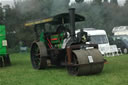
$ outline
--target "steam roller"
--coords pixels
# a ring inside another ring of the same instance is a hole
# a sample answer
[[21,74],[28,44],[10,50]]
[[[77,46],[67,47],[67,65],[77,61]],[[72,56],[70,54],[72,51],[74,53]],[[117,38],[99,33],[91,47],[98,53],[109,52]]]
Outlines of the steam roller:
[[103,70],[104,64],[104,59],[100,52],[96,49],[90,49],[88,50],[73,50],[72,52],[72,56],[71,65],[70,63],[68,67],[67,68],[67,69],[69,73],[69,74],[81,76],[79,75],[87,75],[99,73]]
[[[31,49],[31,62],[34,69],[45,69],[48,67],[55,66],[60,67],[64,66],[66,67],[69,74],[79,76],[85,75],[89,75],[96,74],[102,72],[104,65],[104,58],[101,54],[98,49],[98,45],[96,44],[88,44],[86,43],[90,41],[90,38],[87,33],[82,30],[78,33],[76,35],[75,30],[75,22],[85,21],[85,17],[82,16],[78,14],[75,14],[75,10],[76,9],[73,8],[69,9],[69,13],[64,13],[53,16],[49,18],[42,19],[26,22],[25,25],[26,27],[30,26],[34,27],[35,35],[36,35],[35,40],[32,44]],[[49,29],[51,30],[46,30]]]

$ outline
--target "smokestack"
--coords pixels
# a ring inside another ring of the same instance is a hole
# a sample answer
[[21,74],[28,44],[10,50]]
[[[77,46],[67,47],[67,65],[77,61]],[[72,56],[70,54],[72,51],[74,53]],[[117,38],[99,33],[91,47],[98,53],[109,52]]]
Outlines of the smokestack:
[[70,8],[69,11],[70,24],[71,33],[71,37],[74,38],[75,34],[75,8]]

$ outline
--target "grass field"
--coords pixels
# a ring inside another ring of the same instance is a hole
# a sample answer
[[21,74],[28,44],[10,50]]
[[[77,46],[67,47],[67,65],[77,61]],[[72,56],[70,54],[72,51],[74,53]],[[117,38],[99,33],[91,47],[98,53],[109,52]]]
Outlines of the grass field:
[[105,58],[108,60],[108,64],[105,64],[105,65],[104,69],[102,73],[96,75],[86,76],[82,76],[78,77],[76,76],[72,76],[68,75],[66,70],[65,68],[57,69],[53,68],[44,70],[34,70],[31,65],[29,57],[29,54],[25,53],[24,54],[18,53],[20,54],[12,54],[11,56],[12,66],[4,68],[0,68],[0,85],[128,85],[128,55],[113,57]]

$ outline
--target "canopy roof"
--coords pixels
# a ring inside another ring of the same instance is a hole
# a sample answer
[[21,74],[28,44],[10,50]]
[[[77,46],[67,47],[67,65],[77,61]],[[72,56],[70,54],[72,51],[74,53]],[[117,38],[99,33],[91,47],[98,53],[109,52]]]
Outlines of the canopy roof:
[[[60,24],[64,24],[69,23],[70,20],[69,13],[61,13],[63,14],[59,14],[55,16],[49,18],[36,20],[25,23],[25,26],[29,26],[36,25],[43,24],[47,23],[55,25]],[[85,19],[86,18],[78,14],[75,14],[75,22],[84,21]]]

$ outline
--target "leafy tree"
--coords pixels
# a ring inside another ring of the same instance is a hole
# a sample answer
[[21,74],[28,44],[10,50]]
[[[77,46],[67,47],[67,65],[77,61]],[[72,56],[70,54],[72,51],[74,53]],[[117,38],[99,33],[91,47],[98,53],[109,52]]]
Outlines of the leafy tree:
[[69,4],[69,0],[53,0],[52,2],[51,11],[51,15],[54,15],[59,13],[63,13],[68,11],[69,6],[68,2]]
[[0,3],[0,24],[3,24],[3,12],[2,3]]
[[[9,43],[9,47],[13,48],[14,47],[21,41],[24,42],[24,45],[30,46],[35,37],[34,35],[33,26],[32,28],[24,27],[24,23],[25,23],[28,21],[34,20],[36,19],[45,18],[59,13],[68,12],[69,4],[68,6],[69,0],[15,0],[15,7],[11,8],[7,5],[2,8],[1,4],[0,7],[0,20],[5,19],[5,23],[7,30],[7,36]],[[126,11],[128,8],[128,0],[127,1],[125,5],[126,6],[118,6],[117,1],[117,0],[110,1],[113,3],[105,3],[107,2],[101,3],[101,0],[94,0],[94,2],[90,4],[85,3],[81,3],[71,6],[76,8],[76,13],[80,14],[86,17],[86,19],[85,21],[81,23],[77,23],[76,28],[76,29],[83,28],[90,28],[105,29],[110,35],[111,33],[111,29],[112,31],[113,27],[123,25],[128,25],[128,21],[127,17],[128,15],[128,11]],[[4,9],[5,11],[5,16],[2,15],[4,15],[2,10]],[[106,1],[108,0],[104,0]],[[1,20],[0,22],[1,24]]]
[[93,3],[100,5],[102,4],[102,0],[93,0]]
[[128,0],[126,0],[124,7],[125,5],[125,7],[128,6]]
[[30,46],[31,46],[32,41],[35,39],[33,28],[24,27],[24,24],[28,21],[29,21],[42,18],[47,17],[49,17],[50,13],[50,5],[52,0],[28,0],[24,1],[21,1],[15,2],[15,8],[13,8],[13,9],[16,14],[15,13],[16,21],[15,19],[16,25],[14,25],[16,29],[14,30],[16,30],[16,34],[14,35],[16,35],[16,39],[19,41],[17,42],[22,41],[25,45]]
[[116,0],[112,0],[109,2],[117,5],[118,5],[118,1]]

